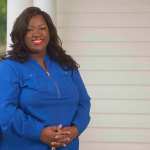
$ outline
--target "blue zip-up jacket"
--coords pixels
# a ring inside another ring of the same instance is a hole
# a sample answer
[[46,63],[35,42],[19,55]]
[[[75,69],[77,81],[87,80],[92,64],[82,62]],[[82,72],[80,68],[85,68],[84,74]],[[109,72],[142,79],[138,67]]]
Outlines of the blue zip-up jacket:
[[[73,124],[78,128],[80,135],[88,124],[90,119],[89,115],[90,107],[90,97],[89,97],[85,87],[78,70],[66,71],[61,68],[57,63],[51,60],[47,56],[44,58],[50,74],[49,77],[46,73],[36,61],[31,59],[24,63],[20,63],[9,59],[4,60],[0,62],[0,150],[50,150],[50,147],[40,141],[40,135],[43,128],[47,126],[63,124],[61,125],[65,126],[69,126]],[[56,150],[79,150],[79,142],[77,137],[66,147],[61,147]]]

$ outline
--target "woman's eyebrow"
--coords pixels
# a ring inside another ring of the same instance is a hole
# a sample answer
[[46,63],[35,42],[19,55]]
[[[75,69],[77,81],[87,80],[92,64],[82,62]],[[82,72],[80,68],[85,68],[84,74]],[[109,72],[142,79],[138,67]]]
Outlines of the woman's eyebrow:
[[[34,25],[30,25],[27,27],[33,28],[37,26]],[[47,25],[44,24],[39,24],[38,27],[45,26]]]

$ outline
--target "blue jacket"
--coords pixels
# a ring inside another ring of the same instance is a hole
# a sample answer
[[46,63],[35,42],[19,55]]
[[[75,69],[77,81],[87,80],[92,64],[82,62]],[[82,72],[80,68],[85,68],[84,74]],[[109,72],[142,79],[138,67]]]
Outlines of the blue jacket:
[[[40,141],[40,137],[41,131],[44,127],[53,125],[57,125],[61,124],[64,126],[69,126],[75,124],[81,134],[88,124],[90,119],[89,115],[90,107],[90,98],[88,95],[78,70],[74,71],[66,71],[61,68],[57,63],[51,60],[46,55],[45,60],[50,74],[49,77],[46,73],[35,60],[30,60],[24,63],[20,63],[12,60],[7,59],[0,62],[0,129],[1,133],[0,140],[0,150],[50,150],[50,147]],[[61,147],[56,150],[78,150],[79,144],[78,138],[76,138],[65,148]]]

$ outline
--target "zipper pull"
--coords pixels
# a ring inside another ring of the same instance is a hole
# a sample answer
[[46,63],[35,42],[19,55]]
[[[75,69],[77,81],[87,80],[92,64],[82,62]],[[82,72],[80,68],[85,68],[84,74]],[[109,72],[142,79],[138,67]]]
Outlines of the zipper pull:
[[47,70],[46,72],[47,76],[50,76],[50,74]]

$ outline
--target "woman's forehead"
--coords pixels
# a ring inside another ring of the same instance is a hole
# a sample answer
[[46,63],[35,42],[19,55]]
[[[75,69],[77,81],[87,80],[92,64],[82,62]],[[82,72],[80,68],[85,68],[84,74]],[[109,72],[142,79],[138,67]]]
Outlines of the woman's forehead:
[[42,26],[47,25],[47,24],[43,16],[41,15],[35,15],[37,16],[33,16],[29,21],[28,27],[29,26],[33,27],[36,26]]

